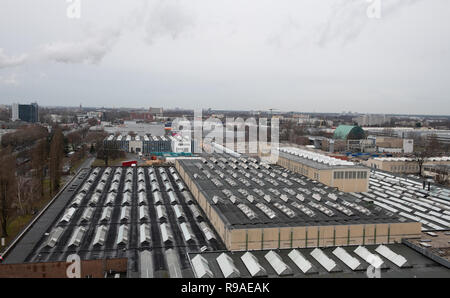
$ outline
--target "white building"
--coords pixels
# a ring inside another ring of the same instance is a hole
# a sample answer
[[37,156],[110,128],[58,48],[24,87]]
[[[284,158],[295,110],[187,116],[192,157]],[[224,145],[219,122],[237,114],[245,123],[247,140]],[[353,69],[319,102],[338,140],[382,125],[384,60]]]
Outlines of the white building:
[[171,139],[171,144],[172,152],[177,153],[190,153],[191,151],[191,140],[187,137],[182,137],[178,135],[176,136],[172,136],[168,137]]
[[353,121],[357,123],[360,126],[366,126],[381,125],[390,122],[391,118],[385,115],[365,114],[367,115],[362,115],[353,119]]

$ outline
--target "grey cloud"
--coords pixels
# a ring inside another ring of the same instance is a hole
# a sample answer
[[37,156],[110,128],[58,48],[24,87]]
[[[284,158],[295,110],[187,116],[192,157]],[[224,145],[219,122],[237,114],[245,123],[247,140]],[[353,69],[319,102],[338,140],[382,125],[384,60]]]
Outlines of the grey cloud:
[[6,54],[2,48],[0,48],[0,69],[10,67],[17,66],[22,64],[26,61],[28,56],[24,54],[17,56],[10,56]]
[[154,43],[155,39],[165,36],[169,36],[174,39],[176,39],[183,32],[194,24],[193,16],[183,9],[178,1],[164,0],[157,3],[149,9],[149,13],[145,25],[146,41],[150,44]]
[[75,42],[55,42],[41,46],[41,52],[44,57],[45,58],[52,61],[64,63],[79,63],[98,64],[112,49],[117,42],[121,34],[121,31],[116,29],[110,29],[108,30],[104,30],[93,35],[81,41]]
[[19,85],[19,80],[18,82],[17,75],[15,74],[11,74],[7,76],[0,76],[0,84],[4,85],[15,86]]
[[[344,45],[356,39],[361,33],[371,19],[367,15],[367,10],[371,3],[366,1],[358,0],[341,0],[333,5],[329,18],[322,26],[319,33],[319,37],[316,43],[320,46],[325,46],[329,43],[336,41],[340,42]],[[390,16],[405,7],[412,5],[422,0],[381,0],[381,20],[385,17]]]

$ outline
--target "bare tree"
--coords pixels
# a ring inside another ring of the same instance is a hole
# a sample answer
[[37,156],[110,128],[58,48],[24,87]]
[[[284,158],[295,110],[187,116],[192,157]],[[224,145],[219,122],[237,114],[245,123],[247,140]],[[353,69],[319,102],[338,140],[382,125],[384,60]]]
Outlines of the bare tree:
[[2,237],[7,237],[8,235],[7,229],[10,219],[12,215],[14,205],[16,201],[17,195],[16,167],[15,157],[11,152],[11,148],[0,151],[0,165],[1,163],[0,172],[0,220],[2,231]]
[[428,151],[430,155],[435,155],[439,154],[442,150],[442,146],[443,147],[436,134],[433,134],[429,136],[427,144],[427,151]]
[[63,135],[61,130],[58,126],[55,131],[51,141],[49,159],[50,184],[52,193],[56,192],[60,186],[60,181],[62,169],[63,154],[64,150],[63,139]]
[[418,150],[413,152],[415,160],[418,165],[419,169],[419,176],[422,176],[422,171],[423,165],[426,160],[429,156],[429,152],[425,150]]
[[33,178],[33,188],[35,191],[35,198],[42,198],[44,195],[44,182],[45,174],[44,172],[47,164],[48,154],[47,144],[47,140],[44,138],[39,141],[33,149],[31,153],[31,163]]

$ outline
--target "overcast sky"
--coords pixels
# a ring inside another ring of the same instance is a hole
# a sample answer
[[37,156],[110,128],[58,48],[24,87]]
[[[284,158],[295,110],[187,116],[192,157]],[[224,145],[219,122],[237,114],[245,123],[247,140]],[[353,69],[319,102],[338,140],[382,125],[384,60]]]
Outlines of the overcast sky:
[[68,18],[67,9],[70,4],[65,0],[0,0],[0,104],[37,101],[41,105],[54,105],[112,107],[166,107],[263,110],[273,108],[285,111],[388,113],[450,114],[450,0],[381,0],[381,19],[369,18],[366,12],[370,4],[367,0],[208,0],[81,0],[81,19]]

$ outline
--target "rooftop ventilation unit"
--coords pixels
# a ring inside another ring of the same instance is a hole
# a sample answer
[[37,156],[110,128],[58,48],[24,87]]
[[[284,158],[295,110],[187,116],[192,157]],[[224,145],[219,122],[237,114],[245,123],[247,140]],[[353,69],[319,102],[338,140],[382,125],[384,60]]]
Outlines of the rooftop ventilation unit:
[[127,192],[126,192],[122,194],[122,200],[121,205],[123,206],[127,206],[131,205],[131,193]]
[[247,252],[241,256],[241,259],[246,267],[250,273],[252,277],[256,277],[267,276],[267,272],[266,271],[259,263],[257,258],[250,252]]
[[56,244],[64,231],[65,230],[61,227],[57,227],[51,231],[48,237],[48,239],[45,246],[53,248]]
[[173,242],[173,237],[172,233],[170,229],[166,223],[161,223],[160,226],[161,234],[163,243],[167,246],[167,245],[171,245]]
[[333,271],[337,271],[335,270],[340,268],[337,267],[337,264],[324,253],[321,249],[317,248],[315,248],[310,254],[317,262],[329,272]]
[[71,248],[75,247],[79,247],[81,243],[81,241],[86,231],[86,228],[82,226],[80,226],[76,228],[68,244],[68,247]]
[[151,241],[151,233],[150,226],[147,224],[145,223],[140,225],[140,244],[142,245],[147,244],[145,245],[150,245]]
[[190,204],[194,202],[194,200],[190,193],[187,191],[182,191],[181,193],[185,200],[187,204]]
[[276,207],[284,213],[284,214],[290,218],[294,218],[296,214],[296,213],[286,206],[277,202],[275,202],[274,205]]
[[85,222],[90,220],[93,214],[95,209],[91,207],[87,207],[84,211],[82,216],[81,219],[82,222]]
[[158,205],[162,204],[162,200],[161,193],[159,191],[155,191],[154,193],[153,191],[153,199],[154,205]]
[[405,267],[405,266],[407,263],[407,259],[400,255],[395,253],[391,249],[384,245],[380,245],[374,250],[384,257],[399,267]]
[[222,273],[225,278],[236,278],[240,277],[240,273],[239,271],[234,264],[233,260],[225,253],[223,253],[217,257],[216,260],[219,265],[220,268]]
[[96,232],[93,243],[94,246],[103,246],[105,241],[108,228],[105,226],[99,226],[96,231]]
[[128,243],[128,239],[129,227],[126,225],[121,225],[119,228],[119,230],[117,240],[117,244],[120,245],[125,245]]
[[282,258],[275,252],[271,250],[265,256],[265,258],[276,272],[279,276],[291,275],[293,274],[292,270],[287,264],[283,262]]
[[129,221],[130,217],[131,209],[129,206],[126,206],[121,208],[121,213],[120,220],[123,221]]
[[172,205],[177,204],[178,200],[177,201],[177,197],[174,191],[171,191],[167,192],[167,193],[169,197],[170,202]]
[[246,205],[242,203],[240,203],[236,206],[251,220],[255,219],[257,217],[255,213]]
[[207,260],[200,255],[197,255],[191,260],[195,275],[198,278],[213,278],[214,276],[210,268]]
[[132,187],[132,182],[130,181],[128,182],[126,182],[123,189],[123,192],[132,192],[133,186]]
[[295,249],[293,249],[288,255],[289,257],[304,274],[309,273],[312,271],[313,267],[311,263],[304,257],[302,253]]
[[296,208],[303,212],[305,214],[310,217],[314,217],[315,215],[314,211],[313,211],[307,207],[302,204],[300,204],[296,202],[292,202],[291,205]]
[[256,206],[257,207],[266,214],[266,216],[270,218],[271,219],[275,218],[276,216],[275,212],[268,207],[262,203],[257,203]]
[[138,185],[138,192],[145,192],[146,190],[146,186],[144,182],[139,182]]
[[70,221],[77,209],[76,209],[72,207],[65,211],[65,212],[61,220],[60,219],[60,223],[68,223]]
[[177,219],[180,221],[184,220],[184,213],[180,205],[173,205],[174,212]]
[[216,239],[214,234],[213,232],[208,226],[205,222],[200,222],[199,225],[205,237],[208,241],[211,241],[212,239]]
[[162,205],[158,205],[156,208],[156,210],[157,216],[160,221],[165,220],[167,219],[166,212],[166,210],[164,206]]
[[149,219],[149,213],[147,207],[148,206],[140,206],[139,209],[139,216],[140,220],[145,220]]
[[142,192],[138,193],[138,199],[139,205],[146,205],[146,202],[147,196],[146,192]]
[[188,243],[195,243],[194,237],[190,229],[187,224],[188,223],[181,223],[180,226],[183,236],[183,237],[187,244]]
[[340,247],[335,248],[332,253],[340,260],[348,266],[351,270],[355,271],[361,264],[358,259],[352,256],[344,249]]
[[102,214],[100,220],[101,222],[108,221],[111,219],[112,212],[113,208],[111,207],[107,207],[103,209]]
[[197,207],[196,205],[192,204],[190,206],[189,204],[189,209],[190,209],[195,220],[199,221],[203,220],[203,218],[201,213]]
[[362,246],[358,246],[354,251],[355,253],[365,261],[370,264],[374,267],[376,268],[380,268],[384,262],[383,261],[378,255],[370,253],[368,249]]
[[101,195],[100,193],[94,193],[91,197],[89,203],[90,206],[96,206],[98,203],[100,199]]
[[75,197],[73,201],[71,202],[70,206],[73,207],[77,207],[81,205],[81,203],[85,196],[83,193],[78,193]]

